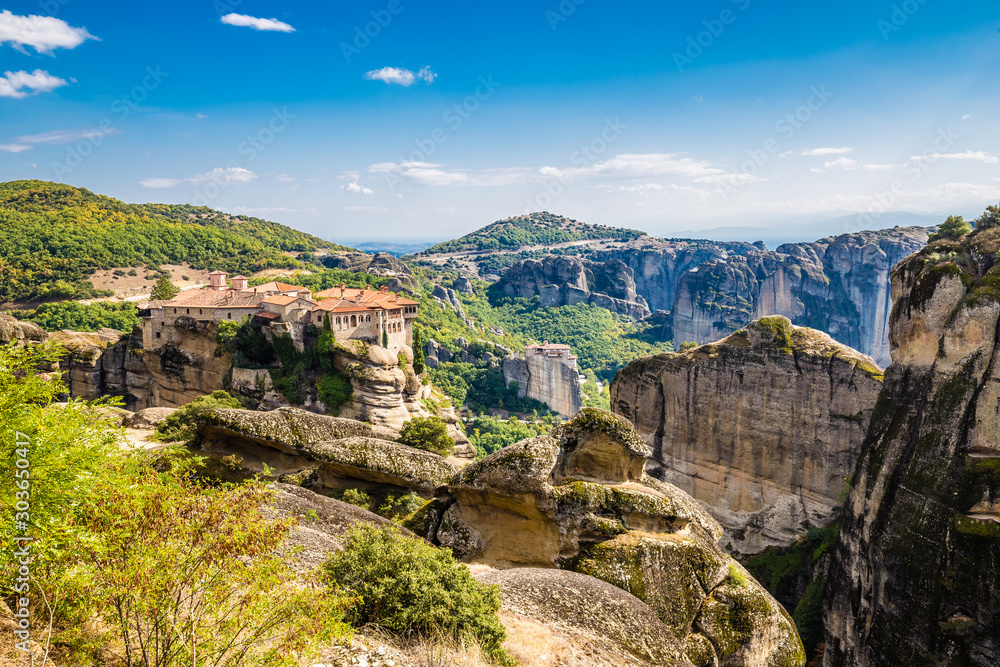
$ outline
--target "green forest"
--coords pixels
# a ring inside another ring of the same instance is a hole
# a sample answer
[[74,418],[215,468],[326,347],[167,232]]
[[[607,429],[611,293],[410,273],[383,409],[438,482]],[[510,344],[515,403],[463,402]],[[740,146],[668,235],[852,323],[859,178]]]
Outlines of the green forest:
[[230,216],[208,208],[186,205],[130,204],[67,185],[34,180],[0,183],[0,234],[5,242],[0,248],[0,301],[38,301],[85,298],[102,295],[86,279],[97,270],[141,266],[157,270],[161,264],[188,264],[197,269],[216,269],[247,274],[269,268],[296,268],[302,264],[284,251],[312,251],[322,247],[344,248],[276,223],[245,216]]
[[539,212],[495,222],[460,238],[437,244],[420,254],[430,254],[467,251],[509,250],[535,245],[548,245],[588,239],[607,239],[628,240],[644,235],[641,231],[583,223],[546,212]]

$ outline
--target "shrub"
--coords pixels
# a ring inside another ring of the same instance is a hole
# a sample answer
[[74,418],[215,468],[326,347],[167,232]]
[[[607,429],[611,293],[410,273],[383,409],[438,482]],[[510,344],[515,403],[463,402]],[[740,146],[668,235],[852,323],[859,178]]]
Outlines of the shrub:
[[446,424],[439,418],[434,416],[423,418],[415,418],[403,424],[400,433],[399,442],[416,448],[438,453],[445,457],[454,451],[455,441],[448,435]]
[[696,342],[692,341],[685,341],[680,344],[680,351],[686,351],[697,347],[700,345]]
[[421,507],[425,501],[418,494],[412,493],[398,495],[392,494],[388,495],[382,504],[378,507],[377,514],[382,516],[391,520],[401,520]]
[[343,502],[367,509],[370,507],[370,496],[365,492],[359,489],[350,488],[344,491],[341,497],[342,502]]
[[186,441],[194,438],[199,421],[210,411],[219,408],[241,408],[242,406],[239,400],[231,396],[226,391],[218,390],[209,395],[200,397],[178,409],[157,426],[156,433],[158,439],[165,442]]
[[321,402],[332,412],[336,412],[341,406],[349,401],[353,393],[353,387],[348,379],[341,372],[334,370],[324,373],[317,385]]
[[357,600],[347,617],[356,625],[375,624],[393,633],[404,636],[430,637],[444,635],[460,640],[475,640],[494,663],[501,665],[516,664],[502,647],[506,632],[496,615],[500,607],[499,587],[479,584],[466,567],[456,562],[449,551],[438,549],[420,540],[401,535],[397,528],[361,524],[352,529],[341,550],[331,555],[323,567],[329,584]]
[[297,585],[295,573],[277,553],[293,521],[276,521],[262,509],[272,494],[261,481],[235,488],[209,489],[186,480],[150,472],[130,485],[111,485],[87,507],[79,526],[95,537],[80,544],[79,557],[91,571],[87,593],[97,613],[114,632],[127,665],[192,665],[192,651],[203,664],[270,666],[299,664],[291,658],[292,651],[314,651],[318,645],[349,630],[343,620],[345,605],[335,594]]
[[929,242],[945,239],[952,240],[956,240],[964,236],[972,231],[972,225],[965,221],[962,216],[949,216],[946,221],[939,226],[937,232],[929,237]]

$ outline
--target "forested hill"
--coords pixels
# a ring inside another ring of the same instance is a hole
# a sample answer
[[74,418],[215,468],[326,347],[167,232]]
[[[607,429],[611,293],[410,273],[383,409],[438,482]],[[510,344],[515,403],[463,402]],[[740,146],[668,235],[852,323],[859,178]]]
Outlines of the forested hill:
[[606,239],[627,240],[644,236],[642,231],[589,224],[545,212],[538,212],[497,221],[463,237],[434,245],[421,254],[431,254],[485,250],[513,250],[538,245],[548,245],[583,240]]
[[62,184],[34,180],[0,183],[0,302],[32,300],[83,298],[96,294],[86,277],[99,269],[142,267],[155,269],[162,264],[187,264],[196,269],[215,269],[247,274],[267,268],[299,266],[299,262],[282,251],[313,251],[319,248],[345,249],[321,239],[269,221],[246,216],[233,216],[208,208],[188,205],[130,204],[83,189]]

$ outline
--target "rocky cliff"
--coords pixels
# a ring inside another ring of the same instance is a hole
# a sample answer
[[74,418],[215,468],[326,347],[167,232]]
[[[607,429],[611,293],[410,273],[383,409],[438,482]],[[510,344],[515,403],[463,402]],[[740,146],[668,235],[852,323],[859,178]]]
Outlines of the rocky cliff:
[[535,399],[544,403],[553,411],[567,418],[574,416],[583,405],[583,395],[579,372],[574,362],[564,358],[554,358],[532,353],[533,347],[529,346],[527,353],[504,358],[503,365],[504,382],[509,386],[512,381],[518,383],[518,397]]
[[618,259],[609,259],[604,262],[593,262],[570,256],[547,256],[539,260],[530,259],[519,262],[507,270],[494,289],[509,296],[529,298],[539,295],[541,306],[560,306],[581,303],[593,303],[610,311],[637,318],[648,316],[650,311],[645,299],[637,294],[632,269]]
[[596,262],[620,261],[631,270],[636,293],[644,298],[651,310],[671,311],[680,281],[687,272],[709,261],[747,255],[752,252],[766,250],[765,246],[739,242],[720,242],[705,240],[666,240],[643,237],[628,243],[623,247],[596,251],[591,258]]
[[803,665],[806,659],[796,631],[785,610],[737,563],[716,545],[722,529],[692,498],[674,486],[653,479],[643,471],[650,450],[626,420],[601,410],[586,407],[572,420],[545,435],[511,445],[457,472],[438,496],[407,520],[406,526],[437,544],[451,547],[462,560],[511,568],[563,568],[605,581],[635,596],[653,612],[650,634],[656,636],[656,644],[632,645],[629,652],[647,659],[655,647],[656,664],[699,665]]
[[814,330],[791,325],[787,318],[777,316],[759,319],[723,340],[679,353],[671,353],[635,360],[618,373],[611,387],[611,409],[630,420],[653,452],[647,468],[652,476],[675,485],[703,503],[726,530],[722,543],[730,550],[747,556],[771,546],[789,546],[811,525],[826,526],[836,518],[846,480],[852,474],[859,455],[867,424],[881,387],[882,371],[871,359]]
[[1000,344],[1000,263],[1000,228],[981,229],[959,241],[936,241],[892,270],[893,307],[889,330],[893,363],[886,373],[885,386],[874,412],[842,518],[840,536],[828,585],[829,596],[825,616],[827,635],[825,665],[832,667],[891,665],[1000,665]]
[[757,251],[741,256],[709,261],[681,278],[672,310],[675,343],[690,341],[702,343],[717,339],[755,318],[774,314],[788,316],[793,323],[825,331],[839,341],[873,357],[881,366],[889,365],[888,323],[891,305],[889,271],[894,265],[927,244],[927,229],[913,227],[852,233],[808,243],[781,245],[774,251]]

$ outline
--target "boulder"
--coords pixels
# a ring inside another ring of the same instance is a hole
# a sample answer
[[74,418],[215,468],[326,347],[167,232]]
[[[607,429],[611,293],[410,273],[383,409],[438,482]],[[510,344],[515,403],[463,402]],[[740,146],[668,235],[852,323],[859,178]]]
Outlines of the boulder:
[[203,450],[216,457],[237,455],[249,470],[260,471],[267,465],[278,476],[310,471],[306,476],[312,488],[326,490],[349,487],[389,488],[396,492],[414,491],[428,496],[445,485],[458,469],[439,455],[380,438],[382,431],[362,422],[318,415],[292,408],[284,408],[267,413],[230,409],[215,410],[200,423],[198,434]]
[[176,411],[176,408],[146,408],[126,416],[123,420],[123,426],[135,429],[155,429],[162,422]]
[[[805,655],[793,624],[781,608],[739,565],[716,545],[723,529],[694,499],[672,485],[653,479],[643,471],[649,449],[626,419],[598,409],[584,407],[575,418],[547,434],[514,444],[466,467],[452,478],[445,491],[406,520],[408,527],[436,543],[449,547],[462,560],[504,568],[564,568],[589,574],[631,593],[652,608],[692,664],[761,665],[803,665]],[[650,554],[639,562],[637,554]]]

